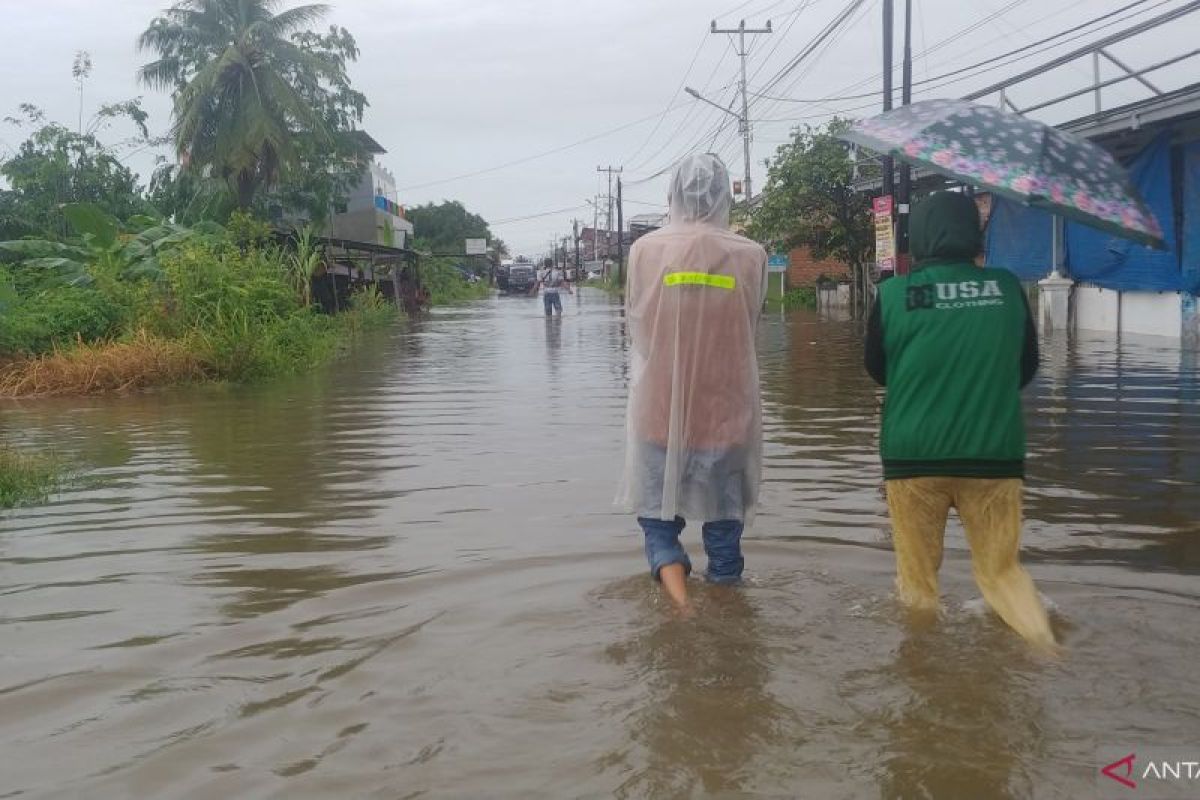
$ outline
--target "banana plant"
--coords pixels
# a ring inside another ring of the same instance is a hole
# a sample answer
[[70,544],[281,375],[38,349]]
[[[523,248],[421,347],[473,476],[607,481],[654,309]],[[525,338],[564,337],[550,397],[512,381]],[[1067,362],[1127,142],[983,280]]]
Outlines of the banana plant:
[[160,254],[189,240],[215,238],[224,234],[224,229],[216,223],[204,222],[189,227],[147,217],[135,217],[129,221],[134,232],[122,233],[116,220],[93,203],[74,203],[63,206],[63,213],[76,237],[66,242],[41,239],[25,239],[0,242],[0,249],[17,256],[23,268],[47,270],[65,285],[89,285],[92,281],[91,268],[101,269],[123,280],[156,279],[161,275]]

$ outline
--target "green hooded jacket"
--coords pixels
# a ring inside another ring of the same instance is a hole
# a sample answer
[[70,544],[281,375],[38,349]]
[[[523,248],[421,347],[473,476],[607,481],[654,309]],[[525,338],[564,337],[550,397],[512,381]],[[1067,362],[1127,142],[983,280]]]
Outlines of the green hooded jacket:
[[972,261],[981,249],[982,239],[977,208],[971,199],[961,194],[945,192],[933,195],[915,207],[910,220],[910,247],[915,265],[910,274],[883,281],[869,319],[865,361],[868,371],[886,390],[880,445],[885,479],[933,476],[1004,478],[1024,477],[1025,437],[1020,389],[1031,380],[1038,366],[1037,337],[1023,289],[1014,275],[1006,270],[976,267]]

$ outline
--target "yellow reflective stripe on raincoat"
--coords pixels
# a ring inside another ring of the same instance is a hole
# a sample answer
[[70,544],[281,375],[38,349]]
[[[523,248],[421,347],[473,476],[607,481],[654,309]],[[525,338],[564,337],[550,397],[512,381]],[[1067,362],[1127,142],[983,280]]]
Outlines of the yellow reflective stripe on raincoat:
[[735,277],[697,272],[674,272],[664,275],[663,286],[672,286],[688,284],[709,286],[733,291],[736,285]]

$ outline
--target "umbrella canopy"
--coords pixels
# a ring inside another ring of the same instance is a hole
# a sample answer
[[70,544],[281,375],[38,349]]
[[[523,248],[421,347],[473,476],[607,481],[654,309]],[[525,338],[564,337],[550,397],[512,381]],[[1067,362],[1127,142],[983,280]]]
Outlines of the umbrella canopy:
[[1165,248],[1161,226],[1131,184],[1127,172],[1108,151],[1087,140],[1035,120],[961,100],[934,100],[914,103],[856,123],[842,138],[870,149],[943,174],[963,182],[1060,215],[1117,235],[1161,249]]

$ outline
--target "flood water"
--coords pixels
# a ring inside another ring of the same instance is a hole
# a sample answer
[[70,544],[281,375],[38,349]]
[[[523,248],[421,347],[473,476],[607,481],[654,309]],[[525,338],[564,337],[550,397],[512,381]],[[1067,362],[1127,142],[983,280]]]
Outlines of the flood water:
[[[947,614],[935,628],[912,629],[891,600],[892,560],[875,448],[879,396],[861,369],[858,326],[804,312],[765,315],[760,336],[767,441],[761,514],[745,542],[749,581],[737,590],[696,587],[700,618],[675,619],[646,576],[638,528],[610,506],[620,465],[627,361],[619,307],[597,290],[566,298],[564,319],[545,322],[538,300],[499,298],[435,314],[365,344],[326,373],[254,388],[206,388],[121,398],[29,402],[0,409],[4,436],[76,457],[87,469],[80,482],[45,505],[0,516],[0,797],[174,798],[659,797],[973,798],[1093,796],[1101,747],[1200,743],[1200,700],[1193,661],[1200,632],[1200,377],[1195,359],[1169,340],[1086,340],[1047,346],[1044,368],[1027,396],[1031,448],[1025,560],[1047,599],[1068,653],[1060,663],[1037,658],[979,605],[960,527],[952,523],[942,575]],[[684,539],[702,565],[696,530]]]

